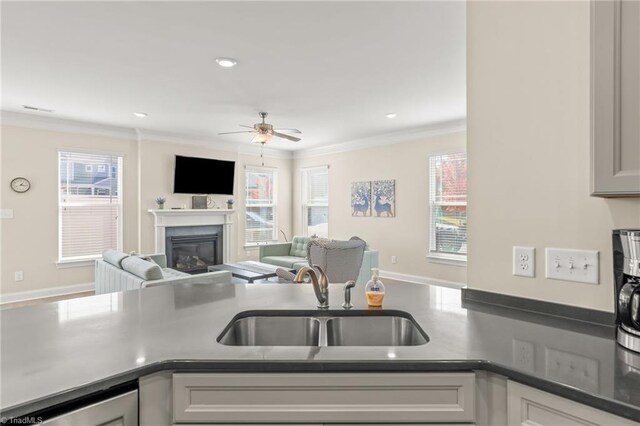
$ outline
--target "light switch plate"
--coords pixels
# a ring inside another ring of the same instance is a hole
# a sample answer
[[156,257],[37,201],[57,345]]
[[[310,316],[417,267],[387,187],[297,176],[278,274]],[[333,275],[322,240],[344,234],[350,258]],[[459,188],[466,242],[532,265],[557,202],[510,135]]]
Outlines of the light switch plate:
[[13,209],[0,209],[0,219],[13,219],[14,215],[14,213]]
[[513,249],[513,275],[532,278],[535,277],[535,248],[514,246]]
[[579,250],[567,249],[545,248],[546,258],[546,278],[560,280],[586,283],[591,284],[599,284],[599,252],[591,250]]

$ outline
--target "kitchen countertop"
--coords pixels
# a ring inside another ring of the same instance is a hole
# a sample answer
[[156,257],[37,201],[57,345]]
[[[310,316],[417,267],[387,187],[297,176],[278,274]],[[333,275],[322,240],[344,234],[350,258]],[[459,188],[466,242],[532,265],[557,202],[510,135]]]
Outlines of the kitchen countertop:
[[[0,311],[1,333],[0,405],[4,417],[23,415],[162,370],[195,371],[468,371],[477,369],[495,372],[516,381],[563,396],[624,417],[640,420],[640,355],[627,351],[616,344],[613,328],[484,305],[461,306],[460,291],[436,286],[402,283],[388,284],[384,308],[406,311],[420,324],[431,340],[425,345],[408,347],[237,347],[220,345],[215,340],[234,316],[242,311],[287,309],[316,310],[316,301],[311,285],[287,284],[250,284],[208,285],[184,284],[100,295]],[[340,309],[343,295],[342,285],[332,284],[330,290],[330,308]],[[352,291],[353,309],[367,309],[362,285]]]

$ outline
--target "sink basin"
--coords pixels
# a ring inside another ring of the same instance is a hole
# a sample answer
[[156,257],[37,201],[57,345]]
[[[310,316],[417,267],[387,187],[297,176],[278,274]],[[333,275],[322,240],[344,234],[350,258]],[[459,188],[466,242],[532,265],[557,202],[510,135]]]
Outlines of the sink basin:
[[327,346],[414,346],[426,344],[428,340],[426,336],[411,319],[398,316],[344,316],[329,319],[326,324]]
[[223,331],[218,340],[220,344],[235,346],[414,346],[426,344],[430,339],[407,312],[388,310],[371,311],[367,310],[355,311],[330,310],[328,311],[249,311],[238,314]]
[[318,346],[320,325],[320,321],[312,317],[298,316],[250,316],[234,320],[225,330],[218,340],[220,344],[236,346]]

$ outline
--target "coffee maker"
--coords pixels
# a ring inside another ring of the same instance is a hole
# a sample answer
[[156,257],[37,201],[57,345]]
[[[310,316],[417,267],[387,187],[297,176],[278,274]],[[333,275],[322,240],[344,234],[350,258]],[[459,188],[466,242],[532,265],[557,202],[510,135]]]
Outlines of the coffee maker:
[[617,309],[616,322],[618,326],[617,333],[617,340],[620,345],[635,352],[640,352],[640,229],[622,229],[613,231],[613,252],[615,291]]

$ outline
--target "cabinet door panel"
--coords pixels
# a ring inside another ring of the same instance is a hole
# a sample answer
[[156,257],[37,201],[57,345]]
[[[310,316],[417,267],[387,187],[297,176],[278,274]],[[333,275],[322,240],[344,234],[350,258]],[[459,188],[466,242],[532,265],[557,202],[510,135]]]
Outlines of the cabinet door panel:
[[640,3],[633,0],[624,0],[604,1],[592,0],[591,49],[592,96],[591,100],[592,140],[592,196],[619,196],[640,195]]
[[620,119],[619,161],[618,173],[622,175],[639,176],[640,166],[640,2],[627,0],[620,2]]
[[52,419],[46,420],[43,424],[49,426],[138,426],[138,391],[134,390],[107,400],[99,402]]
[[299,422],[326,423],[374,423],[473,422],[475,418],[475,377],[473,373],[420,373],[402,374],[394,373],[258,374],[175,374],[173,378],[174,406],[174,423],[212,422],[229,423]]
[[514,382],[508,380],[508,425],[513,426],[519,425],[528,426],[534,425],[545,426],[586,426],[611,425],[626,426],[637,425],[637,423],[585,405]]

